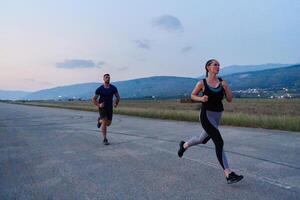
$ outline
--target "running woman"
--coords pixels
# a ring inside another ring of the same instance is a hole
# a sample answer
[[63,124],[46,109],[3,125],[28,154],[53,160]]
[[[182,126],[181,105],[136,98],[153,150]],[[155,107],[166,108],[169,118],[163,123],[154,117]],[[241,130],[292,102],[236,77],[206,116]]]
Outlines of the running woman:
[[[97,127],[100,128],[101,127],[103,138],[103,144],[108,145],[109,145],[109,143],[107,139],[107,127],[111,125],[113,113],[113,105],[116,109],[120,100],[120,96],[119,96],[117,88],[114,85],[110,84],[110,75],[108,74],[104,74],[103,78],[104,84],[99,87],[95,90],[95,95],[92,99],[94,105],[98,107],[100,116],[98,119],[97,123]],[[113,103],[113,98],[114,94],[116,98],[114,102]]]
[[[228,184],[235,183],[243,179],[243,175],[238,175],[230,170],[226,156],[223,147],[224,143],[218,128],[222,114],[224,110],[223,106],[222,101],[225,95],[227,101],[231,103],[233,95],[230,88],[225,80],[221,78],[217,77],[220,69],[220,65],[218,61],[214,59],[208,60],[205,66],[206,72],[206,78],[198,82],[192,92],[191,97],[192,101],[202,102],[202,106],[200,114],[200,119],[202,126],[204,130],[200,136],[194,137],[187,142],[181,141],[179,145],[178,156],[181,158],[183,154],[189,147],[200,144],[206,144],[211,138],[215,146],[216,155],[219,162],[223,170]],[[201,91],[204,96],[198,96]]]

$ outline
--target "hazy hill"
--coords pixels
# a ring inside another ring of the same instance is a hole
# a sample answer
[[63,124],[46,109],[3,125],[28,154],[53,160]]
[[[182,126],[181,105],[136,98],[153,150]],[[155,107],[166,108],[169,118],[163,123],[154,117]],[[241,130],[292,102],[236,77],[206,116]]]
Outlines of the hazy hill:
[[198,79],[182,77],[166,76],[156,76],[152,77],[144,78],[126,81],[118,82],[114,83],[118,88],[122,97],[127,98],[134,98],[149,97],[151,96],[167,98],[169,97],[184,96],[190,95],[190,94],[198,80]]
[[270,69],[280,68],[287,67],[291,66],[291,64],[281,64],[267,63],[269,64],[253,65],[235,65],[227,66],[221,69],[220,72],[220,76],[223,76],[231,74],[246,72],[259,71],[263,70]]
[[90,98],[93,94],[95,90],[94,88],[96,88],[101,84],[99,83],[81,83],[83,84],[78,84],[66,86],[57,87],[49,89],[46,89],[38,91],[29,94],[24,98],[31,100],[44,100],[55,99],[59,99],[78,98]]
[[0,100],[15,100],[24,98],[24,97],[30,93],[31,92],[17,91],[12,91],[0,90]]
[[[197,79],[191,78],[178,77],[166,76],[156,76],[152,77],[116,82],[112,83],[117,87],[122,98],[140,98],[156,96],[157,97],[167,98],[180,96],[189,95],[197,81]],[[84,84],[79,84],[67,86],[58,87],[50,89],[43,90],[32,93],[26,96],[26,99],[34,100],[38,99],[43,100],[53,99],[68,98],[90,98],[94,95],[95,89],[101,85],[101,83],[86,83]]]
[[264,70],[260,71],[241,73],[225,76],[223,77],[227,79],[233,90],[242,90],[250,88],[258,88],[267,89],[267,88],[275,90],[283,87],[295,90],[300,92],[300,64],[292,66],[281,68]]
[[[125,81],[114,82],[113,84],[117,87],[122,98],[149,98],[154,96],[160,98],[171,98],[176,97],[189,96],[198,80],[199,79],[192,78],[168,76],[155,76],[153,77],[143,78]],[[300,94],[300,65],[295,65],[293,66],[257,71],[239,73],[223,76],[229,83],[233,90],[246,90],[250,88],[256,88],[272,90],[276,93],[279,89],[288,88],[295,93]],[[7,90],[3,99],[21,99],[19,98],[34,100],[63,99],[77,98],[89,99],[93,96],[96,89],[102,84],[100,83],[87,83],[64,86],[43,90],[31,93],[11,91],[11,96],[8,96]]]

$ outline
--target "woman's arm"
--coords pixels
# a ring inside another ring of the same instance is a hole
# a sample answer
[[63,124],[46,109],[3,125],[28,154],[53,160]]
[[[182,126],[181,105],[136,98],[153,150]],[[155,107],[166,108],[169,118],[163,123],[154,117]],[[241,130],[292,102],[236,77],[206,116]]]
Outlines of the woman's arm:
[[233,97],[232,92],[229,86],[225,80],[223,78],[223,81],[221,83],[224,89],[227,102],[232,102]]
[[197,95],[204,89],[203,81],[199,81],[196,85],[191,94],[191,98],[193,101],[202,102],[206,102],[208,101],[208,97],[209,96],[205,95],[201,97]]

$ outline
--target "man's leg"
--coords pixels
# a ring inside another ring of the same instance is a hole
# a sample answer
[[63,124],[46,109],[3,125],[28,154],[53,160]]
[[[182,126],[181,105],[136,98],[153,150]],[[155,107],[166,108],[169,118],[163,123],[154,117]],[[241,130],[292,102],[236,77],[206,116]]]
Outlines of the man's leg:
[[99,108],[99,115],[97,123],[97,127],[100,128],[102,124],[102,120],[107,118],[107,114],[104,108]]
[[101,128],[103,137],[104,138],[103,142],[105,145],[109,145],[109,143],[107,139],[107,127],[110,126],[111,122],[110,120],[104,119],[102,121],[101,119],[101,124],[102,124]]
[[106,120],[106,125],[107,127],[111,125],[111,120]]
[[97,126],[99,129],[101,126],[101,119],[102,118],[98,117]]
[[103,142],[104,142],[105,145],[108,145],[109,144],[106,136],[107,134],[107,127],[111,125],[113,112],[112,107],[111,109],[107,109],[106,111],[106,115],[105,126],[103,126],[103,134],[104,138],[105,138]]
[[101,124],[101,128],[102,134],[104,139],[106,139],[107,132],[107,128],[106,121],[108,120],[104,119],[102,119],[100,120]]

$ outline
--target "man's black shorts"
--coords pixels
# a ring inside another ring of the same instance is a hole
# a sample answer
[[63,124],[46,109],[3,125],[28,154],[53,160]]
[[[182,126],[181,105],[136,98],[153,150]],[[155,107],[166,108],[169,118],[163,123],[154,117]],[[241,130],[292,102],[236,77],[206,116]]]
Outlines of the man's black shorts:
[[104,118],[111,121],[112,120],[113,112],[113,108],[99,108],[99,111],[100,119],[104,119]]

